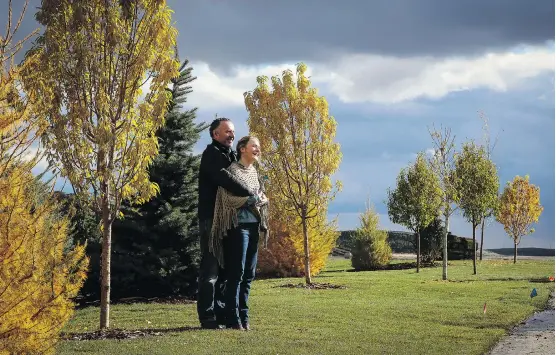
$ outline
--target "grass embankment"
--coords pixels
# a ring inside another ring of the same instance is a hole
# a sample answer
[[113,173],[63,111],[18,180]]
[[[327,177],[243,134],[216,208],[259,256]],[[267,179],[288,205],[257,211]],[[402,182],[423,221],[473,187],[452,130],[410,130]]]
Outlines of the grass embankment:
[[[300,283],[302,279],[275,279],[255,281],[252,289],[251,304],[252,332],[242,332],[231,330],[199,330],[194,305],[149,304],[113,305],[111,311],[111,327],[132,330],[156,329],[161,335],[122,340],[64,341],[57,347],[61,354],[260,354],[483,354],[514,325],[545,306],[550,293],[554,291],[554,283],[545,283],[538,280],[554,274],[554,260],[519,261],[514,265],[512,261],[484,261],[478,264],[478,275],[472,276],[472,262],[450,262],[449,281],[441,281],[441,268],[423,268],[418,275],[414,269],[404,270],[365,272],[350,272],[350,260],[331,258],[325,271],[315,278],[314,282],[344,285],[347,289],[312,290],[277,287],[289,283]],[[65,329],[68,333],[93,331],[98,328],[99,308],[91,307],[79,311]],[[531,299],[529,295],[533,288],[537,288],[538,296]],[[483,304],[487,302],[487,314],[483,315]]]

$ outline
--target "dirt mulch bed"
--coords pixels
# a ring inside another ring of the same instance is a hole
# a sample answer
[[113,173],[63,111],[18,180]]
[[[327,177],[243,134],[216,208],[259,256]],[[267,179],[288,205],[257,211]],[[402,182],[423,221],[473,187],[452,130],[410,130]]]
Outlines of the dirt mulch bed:
[[99,330],[91,332],[62,333],[60,337],[63,340],[71,340],[78,341],[91,340],[114,339],[120,340],[129,339],[134,339],[149,336],[160,336],[170,332],[179,332],[183,331],[196,330],[201,328],[187,327],[183,327],[179,328],[155,329],[126,330],[122,329],[112,328],[104,330]]
[[303,283],[295,284],[289,283],[291,284],[286,284],[277,286],[275,287],[294,288],[316,289],[347,289],[347,287],[342,285],[336,285],[328,283],[313,283],[309,284]]

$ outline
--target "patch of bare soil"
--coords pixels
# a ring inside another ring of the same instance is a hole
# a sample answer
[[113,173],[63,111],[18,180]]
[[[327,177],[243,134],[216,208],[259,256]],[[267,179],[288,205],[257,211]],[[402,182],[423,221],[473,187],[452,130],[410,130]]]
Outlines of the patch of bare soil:
[[347,289],[347,287],[342,285],[336,285],[328,283],[315,283],[307,284],[303,283],[295,284],[289,283],[291,284],[286,284],[278,286],[276,287],[295,288],[316,289]]
[[61,333],[61,340],[74,340],[78,341],[89,340],[114,339],[122,340],[125,339],[134,339],[149,336],[161,336],[166,333],[173,332],[177,332],[200,329],[201,328],[187,327],[182,327],[178,328],[152,329],[129,330],[113,328],[103,330],[99,330],[91,332]]

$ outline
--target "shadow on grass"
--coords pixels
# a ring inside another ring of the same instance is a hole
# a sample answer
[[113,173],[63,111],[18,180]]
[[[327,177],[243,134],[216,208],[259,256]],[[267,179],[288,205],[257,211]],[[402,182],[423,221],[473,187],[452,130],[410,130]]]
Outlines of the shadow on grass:
[[526,281],[532,283],[551,283],[555,282],[553,281],[548,278],[538,278],[518,277],[508,277],[504,278],[496,278],[474,279],[451,280],[448,280],[448,282],[459,283],[464,283],[482,281],[495,281],[502,282],[517,281],[521,282],[522,281]]
[[[154,303],[159,304],[170,304],[174,305],[179,304],[194,304],[197,302],[189,298],[183,297],[128,297],[126,298],[122,298],[111,300],[111,305],[120,304],[140,304],[138,303],[150,304]],[[76,309],[81,309],[89,307],[100,307],[100,300],[92,300],[85,298],[77,298],[73,300],[76,302]]]
[[[414,262],[404,262],[400,263],[393,263],[383,266],[374,268],[369,270],[363,269],[355,269],[355,268],[340,270],[335,270],[323,271],[323,273],[349,272],[372,271],[382,271],[399,270],[403,270],[416,269],[418,263]],[[428,268],[435,268],[440,266],[440,264],[432,263],[421,263],[420,267],[421,269]]]
[[461,321],[441,321],[437,323],[447,326],[465,327],[477,329],[508,329],[507,325],[501,322],[494,322],[489,319],[489,323],[478,324],[474,325],[470,325],[469,322]]
[[87,340],[116,339],[120,340],[127,339],[134,339],[149,336],[160,336],[168,333],[201,330],[201,327],[189,327],[185,326],[185,327],[151,329],[139,329],[131,330],[112,328],[105,330],[100,330],[89,332],[61,333],[61,340],[74,340],[78,341]]

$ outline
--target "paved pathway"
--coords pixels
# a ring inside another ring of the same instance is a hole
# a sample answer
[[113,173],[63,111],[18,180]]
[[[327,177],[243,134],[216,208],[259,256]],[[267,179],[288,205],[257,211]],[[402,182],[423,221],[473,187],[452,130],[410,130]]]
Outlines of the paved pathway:
[[535,314],[528,319],[523,323],[513,329],[511,333],[500,341],[488,355],[524,355],[528,354],[543,355],[548,354],[553,355],[555,352],[555,323],[554,294],[552,294],[549,303],[549,309]]

